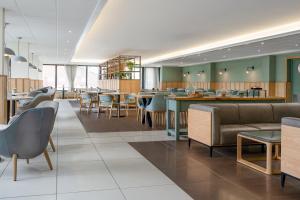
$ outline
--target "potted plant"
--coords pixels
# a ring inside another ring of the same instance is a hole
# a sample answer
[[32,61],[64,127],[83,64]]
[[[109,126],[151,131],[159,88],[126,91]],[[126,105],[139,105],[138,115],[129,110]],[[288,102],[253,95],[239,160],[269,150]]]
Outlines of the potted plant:
[[132,71],[134,67],[135,63],[134,65],[134,62],[130,61],[129,60],[126,64],[130,72],[131,71]]

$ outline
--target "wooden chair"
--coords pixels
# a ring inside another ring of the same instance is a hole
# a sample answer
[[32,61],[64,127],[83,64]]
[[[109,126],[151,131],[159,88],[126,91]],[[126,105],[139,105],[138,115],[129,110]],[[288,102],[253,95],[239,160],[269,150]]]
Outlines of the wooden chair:
[[89,95],[86,93],[81,93],[80,96],[80,113],[82,110],[82,108],[87,108],[87,114],[89,111],[92,107],[92,101],[90,95]]
[[101,112],[101,109],[105,108],[106,114],[106,116],[109,110],[109,119],[111,119],[112,113],[112,111],[114,107],[118,107],[119,105],[114,102],[114,98],[113,95],[99,95],[99,100],[98,117]]
[[165,124],[166,106],[166,102],[165,95],[156,95],[152,98],[151,102],[145,109],[146,114],[149,112],[151,114],[152,124],[152,128],[154,128],[158,125],[160,125],[164,126]]

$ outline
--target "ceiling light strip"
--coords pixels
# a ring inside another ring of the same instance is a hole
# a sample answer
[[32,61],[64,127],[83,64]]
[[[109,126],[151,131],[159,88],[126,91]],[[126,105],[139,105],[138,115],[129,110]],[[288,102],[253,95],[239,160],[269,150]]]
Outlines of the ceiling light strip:
[[292,23],[274,27],[257,32],[252,33],[239,36],[228,39],[215,42],[202,45],[199,46],[173,52],[144,60],[142,64],[149,64],[161,61],[177,58],[182,56],[186,56],[191,55],[198,53],[203,53],[209,51],[217,50],[221,48],[228,48],[229,46],[248,44],[246,43],[258,41],[264,39],[270,39],[272,38],[285,36],[298,33],[300,32],[300,21],[296,22]]

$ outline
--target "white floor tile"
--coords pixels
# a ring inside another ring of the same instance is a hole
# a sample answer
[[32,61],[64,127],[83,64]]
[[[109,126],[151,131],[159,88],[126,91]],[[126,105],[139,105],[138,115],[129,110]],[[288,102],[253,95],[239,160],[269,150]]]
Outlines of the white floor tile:
[[120,136],[120,132],[88,132],[90,133],[86,133],[90,136],[88,137],[96,138],[111,137],[118,137]]
[[121,188],[151,186],[158,185],[173,184],[173,182],[160,171],[151,164],[150,162],[143,158],[139,159],[125,159],[121,160],[121,159],[110,160],[106,161],[107,164],[111,172],[118,184]]
[[124,143],[115,143],[97,144],[95,145],[97,150],[101,156],[104,160],[117,159],[121,159],[138,158],[142,158],[142,155],[140,154],[133,148],[127,143],[123,142]]
[[43,177],[33,178],[23,179],[19,179],[16,181],[14,181],[10,179],[0,179],[0,198],[15,197],[22,196],[43,195],[51,195],[56,193],[56,177],[54,176],[47,176]]
[[0,200],[56,200],[56,195],[39,195],[37,196],[28,196],[24,197],[10,198],[6,198]]
[[138,188],[134,188],[122,189],[123,192],[127,200],[142,200],[140,199],[147,200],[159,199],[164,200],[191,200],[193,199],[189,196],[177,186],[175,185],[165,185],[163,186],[144,187]]
[[91,142],[95,144],[111,143],[118,143],[123,142],[123,139],[121,137],[117,136],[115,137],[102,137],[90,138]]
[[92,144],[88,145],[84,144],[86,145],[69,145],[59,146],[58,151],[58,160],[59,162],[74,161],[84,161],[101,160],[101,159],[97,152]]
[[117,189],[118,187],[109,172],[106,168],[103,162],[99,161],[100,162],[82,162],[84,163],[76,162],[67,162],[59,165],[58,176],[58,193],[78,192],[81,191],[99,190],[112,189]]
[[92,191],[86,192],[72,193],[62,194],[58,194],[58,200],[85,200],[83,199],[90,200],[100,200],[98,199],[105,200],[125,200],[125,199],[120,191],[121,190],[103,190],[101,191]]

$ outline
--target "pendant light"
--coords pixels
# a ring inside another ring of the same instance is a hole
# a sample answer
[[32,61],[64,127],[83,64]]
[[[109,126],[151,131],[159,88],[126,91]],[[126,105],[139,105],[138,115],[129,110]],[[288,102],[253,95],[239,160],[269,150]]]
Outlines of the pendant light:
[[4,56],[8,57],[15,56],[15,53],[12,49],[5,47]]
[[27,62],[27,59],[25,57],[21,56],[20,55],[20,41],[22,38],[23,37],[18,37],[18,55],[13,57],[13,60],[18,63]]
[[[15,52],[10,48],[6,47],[6,45],[4,42],[4,48],[5,46],[4,51],[4,56],[7,57],[15,56]],[[5,23],[4,29],[5,28],[6,28],[7,25],[9,25],[9,23]]]
[[30,64],[29,62],[29,67],[34,68],[32,69],[37,69],[37,68],[33,63],[32,65],[33,62],[34,64],[33,59],[34,61],[34,53],[32,51],[32,55],[31,60],[32,63],[31,63]]

